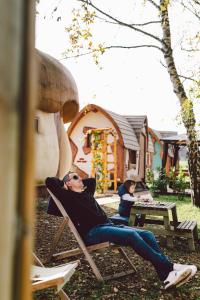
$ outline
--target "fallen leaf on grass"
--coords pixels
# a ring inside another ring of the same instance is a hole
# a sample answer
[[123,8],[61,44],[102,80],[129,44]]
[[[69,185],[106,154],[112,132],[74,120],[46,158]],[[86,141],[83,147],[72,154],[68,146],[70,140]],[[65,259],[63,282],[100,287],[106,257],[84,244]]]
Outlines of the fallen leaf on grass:
[[141,288],[140,291],[142,292],[146,292],[148,290],[144,288]]

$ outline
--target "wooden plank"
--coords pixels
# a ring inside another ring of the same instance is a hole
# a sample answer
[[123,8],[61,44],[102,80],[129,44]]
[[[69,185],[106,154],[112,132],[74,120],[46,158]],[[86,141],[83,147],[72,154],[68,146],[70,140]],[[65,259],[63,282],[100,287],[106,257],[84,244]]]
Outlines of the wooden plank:
[[[164,226],[166,231],[170,230],[170,225],[169,216],[164,216],[163,218],[164,222]],[[173,237],[171,236],[167,236],[167,247],[172,248],[173,248]]]
[[163,212],[161,211],[166,211],[168,214],[168,209],[164,206],[158,205],[160,206],[148,203],[144,204],[146,203],[141,203],[143,204],[137,204],[133,205],[133,208],[138,209],[146,209],[147,211],[149,210]]
[[64,219],[59,228],[56,234],[52,243],[52,244],[49,255],[48,261],[50,260],[53,255],[54,252],[59,241],[65,227],[68,222],[68,219],[64,218]]
[[196,241],[198,241],[198,233],[197,222],[193,230],[193,236]]
[[[78,255],[83,254],[82,250],[80,248],[76,248],[71,250],[61,252],[59,253],[53,254],[53,258],[56,260],[59,260],[65,258],[74,256]],[[106,243],[102,243],[93,245],[87,247],[88,252],[92,252],[98,250],[99,250],[110,246],[109,242],[104,242]]]
[[191,230],[195,230],[193,229],[197,226],[197,222],[195,221],[191,221],[190,228]]
[[137,271],[134,265],[131,260],[130,260],[128,256],[122,247],[118,247],[118,249],[121,254],[125,259],[134,271],[137,272]]
[[58,294],[60,298],[60,300],[70,300],[70,299],[66,293],[65,294],[64,290],[61,289],[58,293]]
[[195,251],[195,247],[194,240],[193,238],[189,238],[188,241],[188,246],[190,251]]
[[114,274],[115,275],[111,275],[105,276],[103,277],[104,281],[112,280],[115,279],[125,276],[135,273],[134,270],[126,270],[128,271],[124,271]]
[[158,210],[158,209],[156,210],[148,208],[142,207],[138,208],[137,209],[134,205],[131,210],[131,214],[134,214],[139,213],[147,215],[160,216],[168,216],[168,210]]
[[167,209],[171,209],[177,206],[176,205],[175,203],[166,203],[166,205]]
[[197,226],[197,222],[196,221],[192,221],[186,220],[182,222],[177,226],[177,230],[181,230],[190,231],[195,230],[193,229]]
[[160,219],[151,219],[145,218],[145,219],[144,223],[147,224],[164,225],[164,221]]
[[32,283],[32,291],[35,291],[51,287],[55,287],[59,284],[62,284],[64,282],[64,278],[55,278],[57,279],[52,279],[44,280]]
[[177,214],[177,210],[175,205],[171,210],[173,223],[174,227],[177,227],[179,224]]
[[168,216],[164,216],[163,218],[164,222],[164,225],[166,230],[170,230],[170,226],[169,217]]
[[190,228],[192,225],[192,221],[189,221],[187,225],[186,224],[186,229],[191,230]]
[[178,225],[177,230],[187,230],[187,227],[190,221],[187,220],[182,222]]
[[[190,226],[190,221],[188,220],[186,221],[185,222],[184,229],[188,229],[189,224]],[[183,227],[182,226],[182,228],[183,228]]]

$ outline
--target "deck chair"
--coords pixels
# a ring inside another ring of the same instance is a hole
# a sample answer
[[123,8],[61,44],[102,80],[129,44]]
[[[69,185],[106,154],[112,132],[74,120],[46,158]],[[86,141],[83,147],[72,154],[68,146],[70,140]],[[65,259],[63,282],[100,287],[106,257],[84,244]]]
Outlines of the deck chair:
[[66,293],[62,290],[62,288],[71,277],[75,271],[75,270],[79,263],[79,261],[76,261],[59,266],[55,267],[46,268],[35,254],[33,252],[33,256],[35,261],[39,266],[33,265],[32,264],[31,271],[32,291],[35,291],[51,287],[55,287],[57,292],[60,297],[61,300],[70,300],[70,299]]
[[[49,259],[53,259],[57,260],[62,259],[68,257],[84,254],[86,259],[91,267],[94,274],[96,276],[97,280],[101,282],[112,279],[117,278],[137,272],[135,267],[122,247],[115,245],[111,244],[107,242],[96,244],[90,246],[86,246],[83,240],[77,230],[75,226],[68,215],[60,201],[56,197],[49,189],[47,189],[50,195],[54,201],[62,215],[64,219],[60,226],[60,227],[54,238],[52,246],[49,257]],[[102,249],[107,247],[111,247],[118,251],[126,261],[130,267],[130,269],[122,272],[116,273],[112,275],[106,276],[102,276],[90,253],[91,252]],[[54,252],[59,241],[62,233],[67,224],[75,238],[78,244],[79,248],[74,249],[54,254]]]

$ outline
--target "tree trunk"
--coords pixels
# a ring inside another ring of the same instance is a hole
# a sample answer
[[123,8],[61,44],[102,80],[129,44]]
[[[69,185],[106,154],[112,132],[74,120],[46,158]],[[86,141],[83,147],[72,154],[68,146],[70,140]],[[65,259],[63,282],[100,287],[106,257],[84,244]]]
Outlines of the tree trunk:
[[161,23],[163,34],[163,45],[164,57],[166,62],[167,68],[175,93],[179,100],[181,107],[181,114],[184,125],[185,126],[188,138],[188,161],[192,192],[191,196],[194,205],[200,207],[200,151],[198,146],[196,129],[195,128],[195,117],[193,109],[193,105],[192,101],[188,99],[182,83],[181,82],[175,66],[171,44],[171,37],[169,20],[168,11],[168,1],[164,0],[160,1],[162,23]]

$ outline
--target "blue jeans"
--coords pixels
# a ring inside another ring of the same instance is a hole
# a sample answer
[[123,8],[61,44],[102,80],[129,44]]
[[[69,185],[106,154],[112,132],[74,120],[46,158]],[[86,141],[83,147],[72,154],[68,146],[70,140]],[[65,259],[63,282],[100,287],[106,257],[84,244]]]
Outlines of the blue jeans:
[[123,225],[115,225],[112,223],[106,223],[104,224],[98,225],[94,227],[89,231],[84,239],[87,245],[99,243],[108,241],[115,244],[123,246],[130,246],[135,252],[146,260],[151,262],[155,269],[160,279],[161,280],[165,280],[169,273],[169,272],[173,270],[173,264],[161,251],[158,245],[154,235],[152,232],[146,230],[138,229]]

